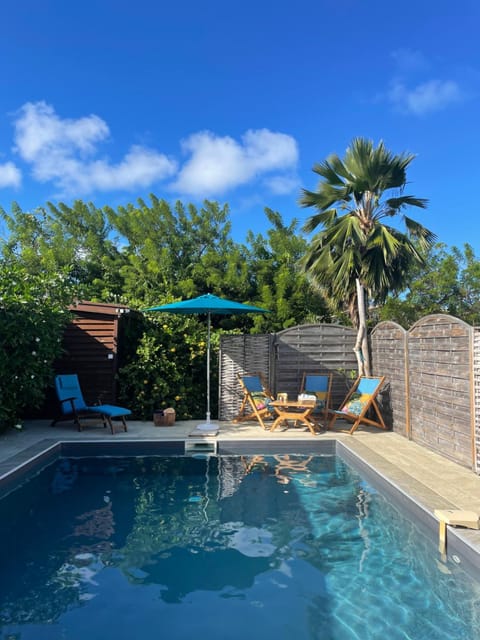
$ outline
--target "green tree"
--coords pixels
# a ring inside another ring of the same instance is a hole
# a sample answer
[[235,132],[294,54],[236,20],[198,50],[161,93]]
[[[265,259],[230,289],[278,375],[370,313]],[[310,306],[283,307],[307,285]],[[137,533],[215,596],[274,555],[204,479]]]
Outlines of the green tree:
[[57,205],[50,203],[31,212],[24,212],[15,202],[10,213],[0,208],[0,216],[3,220],[8,232],[1,246],[2,255],[9,261],[16,259],[33,274],[49,274],[53,276],[58,273],[67,278],[68,285],[75,289],[75,297],[87,299],[114,300],[122,293],[123,287],[119,275],[119,263],[121,256],[117,248],[115,239],[111,238],[112,230],[103,211],[92,204],[77,200],[71,207],[61,203]]
[[465,244],[463,250],[456,247],[449,249],[444,243],[437,243],[428,253],[424,264],[415,269],[408,287],[400,296],[389,296],[384,305],[380,306],[377,311],[378,320],[393,320],[407,328],[423,316],[434,313],[446,313],[457,317],[473,325],[480,325],[480,262],[476,257],[473,249],[469,244]]
[[172,208],[168,202],[151,195],[149,204],[140,199],[137,205],[131,204],[117,209],[107,208],[106,212],[112,228],[122,238],[124,245],[122,252],[124,260],[121,272],[124,282],[124,294],[130,301],[137,300],[140,307],[158,304],[177,298],[193,297],[208,292],[229,292],[243,289],[248,282],[237,247],[230,237],[229,209],[227,205],[221,207],[215,202],[205,201],[200,209],[191,204],[186,206],[179,202]]
[[[191,297],[208,291],[247,302],[256,290],[248,271],[247,250],[230,239],[229,206],[207,201],[201,208],[177,202],[174,207],[152,195],[150,205],[140,200],[137,205],[101,209],[78,200],[71,206],[62,203],[39,208],[32,212],[25,212],[15,203],[10,213],[0,210],[6,232],[1,244],[1,254],[6,262],[35,280],[55,282],[68,294],[64,301],[65,309],[75,298],[124,302],[137,309],[179,298]],[[119,385],[121,394],[137,414],[146,417],[156,406],[173,405],[182,417],[204,414],[205,346],[205,325],[197,318],[174,319],[164,316],[160,322],[149,318],[135,333],[135,342],[125,351]],[[214,316],[214,330],[251,330],[252,321],[243,317],[239,327],[232,318]],[[14,355],[19,362],[26,362],[33,349],[26,337],[24,358]],[[219,342],[215,332],[211,339],[214,346]],[[5,349],[10,335],[5,336]]]
[[[435,240],[434,234],[417,222],[401,213],[408,207],[426,208],[427,200],[403,193],[407,180],[406,170],[415,157],[410,154],[393,155],[381,142],[375,148],[372,141],[356,137],[347,150],[343,160],[334,154],[312,168],[321,178],[317,191],[304,190],[299,204],[305,207],[314,207],[319,211],[307,220],[304,228],[308,233],[322,227],[312,240],[303,263],[310,276],[326,288],[330,297],[339,303],[344,300],[348,301],[351,320],[358,330],[355,348],[360,374],[370,372],[367,343],[367,293],[374,302],[384,301],[389,292],[403,290],[413,265],[424,263],[424,254]],[[400,216],[404,219],[405,232],[401,232],[383,221]]]
[[[130,305],[140,309],[150,306],[192,297],[210,292],[223,297],[250,302],[255,290],[248,269],[247,250],[230,238],[229,206],[206,200],[201,208],[177,202],[173,207],[167,202],[152,195],[149,203],[139,199],[137,205],[105,210],[112,228],[123,240],[122,254],[125,259],[120,271],[124,281],[124,296]],[[206,328],[204,318],[176,316],[165,314],[148,314],[134,349],[129,354],[119,376],[121,396],[132,405],[136,414],[147,418],[155,407],[172,405],[180,418],[200,417],[205,412],[206,348]],[[252,320],[246,317],[212,315],[212,388],[216,382],[216,360],[220,331],[251,330]],[[212,394],[212,413],[216,411],[215,394]]]
[[[136,310],[209,292],[227,298],[264,307],[272,312],[264,316],[212,315],[212,385],[215,385],[217,346],[222,332],[268,332],[311,321],[325,320],[329,318],[322,292],[297,266],[307,247],[307,239],[299,232],[297,220],[285,225],[280,214],[267,209],[266,214],[271,227],[265,235],[249,233],[249,244],[239,244],[232,239],[229,206],[206,200],[201,207],[177,202],[173,205],[151,194],[148,202],[141,200],[125,206],[100,208],[77,199],[72,205],[50,203],[31,212],[25,212],[15,203],[9,213],[0,208],[0,215],[7,232],[0,245],[0,257],[14,269],[41,283],[55,283],[64,293],[64,310],[75,298],[124,303]],[[131,332],[122,356],[119,383],[121,399],[139,415],[147,418],[155,407],[170,404],[176,408],[179,416],[188,417],[202,415],[204,411],[205,351],[205,324],[203,318],[189,317],[145,317]],[[27,354],[31,346],[27,339],[23,347]],[[45,287],[37,285],[40,293]]]
[[299,261],[304,256],[308,246],[306,238],[299,233],[297,219],[285,225],[280,214],[266,207],[265,213],[271,226],[266,235],[255,234],[251,230],[246,237],[249,248],[249,272],[253,287],[255,301],[258,306],[268,309],[270,313],[253,317],[255,332],[273,332],[307,322],[325,321],[330,318],[323,295],[299,267]]

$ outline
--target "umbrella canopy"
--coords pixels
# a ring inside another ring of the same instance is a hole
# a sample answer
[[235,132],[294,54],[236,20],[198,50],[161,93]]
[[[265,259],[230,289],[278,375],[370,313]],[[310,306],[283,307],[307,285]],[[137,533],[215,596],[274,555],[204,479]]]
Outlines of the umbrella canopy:
[[207,314],[209,313],[226,314],[264,313],[268,311],[258,307],[236,302],[221,298],[211,294],[206,294],[195,298],[163,305],[152,307],[145,310],[150,311],[160,311],[178,314]]
[[210,426],[210,343],[211,321],[211,314],[221,314],[225,315],[232,314],[265,313],[269,311],[255,306],[244,304],[226,299],[221,298],[211,294],[206,294],[192,299],[147,308],[146,311],[165,312],[176,314],[206,314],[208,319],[207,352],[207,400],[206,427]]

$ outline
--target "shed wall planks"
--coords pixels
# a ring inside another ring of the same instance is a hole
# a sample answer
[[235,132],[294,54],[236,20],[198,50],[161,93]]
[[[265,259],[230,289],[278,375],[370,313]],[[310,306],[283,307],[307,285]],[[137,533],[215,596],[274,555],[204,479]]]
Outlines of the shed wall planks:
[[77,373],[87,403],[92,404],[100,400],[105,403],[116,403],[116,387],[118,324],[122,314],[129,310],[126,306],[87,302],[71,308],[73,315],[71,322],[66,327],[63,340],[64,352],[62,356],[55,364],[56,373]]

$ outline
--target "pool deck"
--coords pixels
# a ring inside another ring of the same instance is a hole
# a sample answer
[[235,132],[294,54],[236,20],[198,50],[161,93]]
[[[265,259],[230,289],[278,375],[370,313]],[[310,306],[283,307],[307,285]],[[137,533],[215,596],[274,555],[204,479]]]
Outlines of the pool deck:
[[[409,497],[426,512],[432,514],[435,509],[453,509],[473,511],[480,514],[480,476],[469,470],[393,432],[385,432],[372,428],[359,428],[353,436],[338,432],[326,432],[314,435],[304,428],[277,429],[273,434],[263,430],[257,423],[235,424],[221,421],[217,441],[264,441],[299,442],[335,439],[364,463],[375,470],[380,476]],[[89,425],[79,433],[71,423],[59,423],[52,428],[49,420],[25,421],[23,430],[11,429],[0,435],[0,477],[24,462],[31,456],[31,452],[55,442],[85,441],[152,441],[189,440],[189,434],[199,421],[177,422],[173,427],[155,427],[152,422],[128,421],[128,433],[121,431],[119,425],[114,435],[97,425]],[[480,557],[480,531],[456,528],[455,533]]]

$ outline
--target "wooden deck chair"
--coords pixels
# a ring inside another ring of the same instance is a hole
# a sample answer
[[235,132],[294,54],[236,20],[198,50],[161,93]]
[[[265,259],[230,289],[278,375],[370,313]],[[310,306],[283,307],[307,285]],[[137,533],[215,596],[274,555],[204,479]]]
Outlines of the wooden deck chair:
[[304,373],[303,376],[300,389],[300,394],[312,395],[316,396],[316,406],[312,415],[314,418],[320,414],[325,421],[328,419],[331,399],[332,374],[310,374]]
[[241,456],[241,460],[245,470],[245,476],[253,471],[264,471],[269,466],[266,460],[264,455],[255,455],[253,456]]
[[96,405],[87,405],[83,397],[77,374],[68,374],[66,375],[58,375],[55,379],[55,387],[61,410],[61,416],[52,421],[51,426],[54,426],[58,422],[64,420],[72,419],[77,426],[78,430],[82,431],[81,417],[87,418],[90,417],[100,416],[103,422],[104,428],[109,424],[112,435],[114,432],[113,419],[120,419],[125,432],[127,431],[127,425],[125,420],[125,416],[130,415],[131,411],[120,406],[102,404]]
[[[352,428],[346,432],[353,434],[361,423],[374,426],[383,429],[387,429],[377,404],[376,398],[384,382],[385,377],[372,377],[360,376],[355,382],[338,410],[330,410],[329,413],[333,415],[328,425],[328,429],[332,429],[337,418],[341,418],[353,423]],[[371,408],[378,419],[377,420],[369,418],[366,415]]]
[[290,484],[292,474],[308,472],[308,464],[313,460],[314,456],[312,454],[306,458],[302,456],[300,457],[287,454],[285,455],[277,455],[273,456],[277,463],[275,466],[274,476],[280,484]]
[[267,387],[261,374],[254,375],[237,375],[243,392],[243,397],[239,413],[233,422],[237,423],[246,421],[257,420],[264,429],[267,429],[263,419],[268,416],[273,416],[273,410],[269,403],[274,400],[274,398]]

